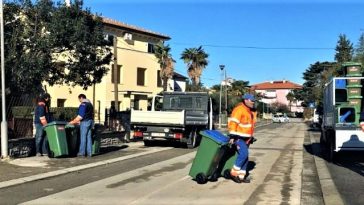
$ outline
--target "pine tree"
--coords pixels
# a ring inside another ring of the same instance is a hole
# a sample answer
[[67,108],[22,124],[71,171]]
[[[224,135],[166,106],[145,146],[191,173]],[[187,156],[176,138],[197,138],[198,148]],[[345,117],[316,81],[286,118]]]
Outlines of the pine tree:
[[364,33],[362,33],[360,37],[357,46],[356,44],[355,53],[355,58],[354,56],[355,61],[357,61],[363,64],[361,65],[364,65]]
[[353,45],[350,41],[346,36],[345,34],[340,34],[339,37],[339,41],[338,39],[337,45],[335,49],[336,50],[335,59],[339,64],[342,64],[344,62],[350,61],[352,60],[353,52]]

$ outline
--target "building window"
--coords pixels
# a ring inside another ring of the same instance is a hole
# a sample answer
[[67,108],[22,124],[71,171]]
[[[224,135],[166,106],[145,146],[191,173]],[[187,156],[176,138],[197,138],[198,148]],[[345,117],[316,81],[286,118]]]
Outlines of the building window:
[[161,71],[159,69],[157,72],[157,87],[162,87],[162,80],[160,76]]
[[57,99],[57,107],[65,107],[65,103],[66,99]]
[[[118,65],[116,69],[117,69],[117,75],[116,73],[117,77],[117,84],[120,84],[121,82],[121,65]],[[111,82],[114,83],[115,83],[115,78],[114,80],[115,71],[114,73],[115,69],[114,64],[112,66],[111,72],[112,70],[111,75]]]
[[150,43],[148,43],[148,53],[155,53],[154,44]]
[[146,69],[144,68],[137,68],[137,85],[140,86],[145,86],[145,73]]

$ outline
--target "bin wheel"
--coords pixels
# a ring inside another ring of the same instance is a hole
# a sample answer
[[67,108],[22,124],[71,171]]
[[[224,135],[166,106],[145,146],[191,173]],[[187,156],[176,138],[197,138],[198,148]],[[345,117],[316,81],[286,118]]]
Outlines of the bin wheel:
[[50,149],[49,142],[47,142],[45,146],[46,146],[47,153],[49,158],[54,158],[54,152]]
[[231,178],[230,171],[231,170],[228,169],[224,170],[223,175],[225,179],[230,179]]
[[54,152],[50,150],[48,152],[48,157],[50,158],[54,158]]
[[218,181],[218,178],[219,176],[217,172],[216,172],[212,174],[210,178],[210,181],[214,182]]
[[202,173],[200,173],[196,175],[196,180],[198,184],[205,184],[207,181],[207,177]]

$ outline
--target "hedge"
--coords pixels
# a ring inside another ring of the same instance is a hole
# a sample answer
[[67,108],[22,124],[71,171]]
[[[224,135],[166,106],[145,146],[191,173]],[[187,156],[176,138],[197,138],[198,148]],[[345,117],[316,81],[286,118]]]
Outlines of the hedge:
[[[69,121],[75,117],[77,116],[78,107],[51,107],[50,110],[53,120]],[[12,107],[12,115],[16,118],[32,119],[33,118],[34,110],[35,108],[31,106],[14,106],[16,107]]]

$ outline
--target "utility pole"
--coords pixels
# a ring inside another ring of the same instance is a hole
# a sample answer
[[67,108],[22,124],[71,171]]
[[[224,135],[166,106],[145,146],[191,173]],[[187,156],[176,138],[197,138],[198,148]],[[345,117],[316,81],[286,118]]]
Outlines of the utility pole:
[[1,26],[0,26],[1,50],[1,81],[2,107],[2,112],[1,133],[1,157],[3,158],[7,158],[8,156],[8,129],[6,115],[6,104],[5,83],[5,65],[4,60],[5,62],[4,51],[4,29],[3,8],[3,0],[0,0],[0,22]]
[[[223,79],[222,80],[221,78],[220,85],[220,92],[219,107],[219,128],[221,128],[221,119],[222,121],[221,116],[222,118],[221,113],[221,104],[222,100],[221,102],[222,94],[222,83]],[[220,65],[219,68],[220,66],[221,73],[221,77],[223,78],[223,72],[225,65]]]
[[227,72],[225,68],[224,79],[224,81],[225,85],[224,83],[225,91],[225,111],[224,109],[226,116],[227,114]]
[[118,72],[117,55],[117,36],[115,35],[113,39],[113,43],[114,51],[113,53],[114,57],[113,76],[114,86],[114,95],[115,107],[116,111],[119,111],[119,107],[118,92]]

